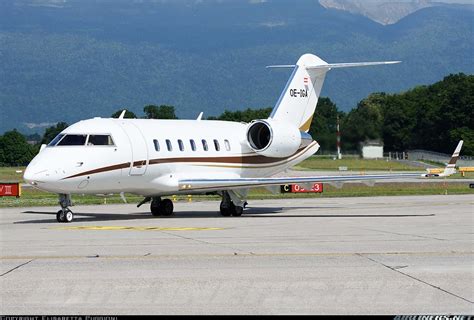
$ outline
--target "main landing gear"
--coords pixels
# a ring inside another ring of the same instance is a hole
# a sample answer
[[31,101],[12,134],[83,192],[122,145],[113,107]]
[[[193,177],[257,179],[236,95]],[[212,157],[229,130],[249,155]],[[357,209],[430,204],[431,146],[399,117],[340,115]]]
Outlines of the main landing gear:
[[161,197],[146,197],[136,206],[139,207],[144,204],[151,201],[150,208],[150,210],[153,216],[169,216],[173,215],[173,208],[174,210],[173,202],[169,199],[163,199],[162,201]]
[[62,209],[57,212],[56,217],[57,221],[61,223],[64,222],[68,223],[73,221],[74,217],[74,216],[73,212],[68,207],[72,206],[71,197],[69,194],[59,194],[59,203]]
[[220,204],[220,211],[221,215],[226,217],[231,216],[238,217],[236,216],[241,216],[243,212],[244,206],[246,202],[242,201],[233,191],[222,191],[222,200]]
[[173,202],[169,199],[163,199],[162,201],[161,197],[153,197],[151,201],[150,207],[152,215],[155,216],[169,216],[173,215],[173,208],[174,210]]

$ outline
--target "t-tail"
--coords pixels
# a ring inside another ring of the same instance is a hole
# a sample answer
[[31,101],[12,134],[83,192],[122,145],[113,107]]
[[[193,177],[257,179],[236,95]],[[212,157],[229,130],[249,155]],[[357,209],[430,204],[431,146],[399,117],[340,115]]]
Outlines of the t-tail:
[[286,85],[269,118],[290,123],[304,132],[308,132],[310,127],[326,74],[331,68],[340,68],[392,64],[398,63],[401,61],[370,62],[350,63],[341,63],[329,64],[320,58],[312,54],[304,54],[299,59],[295,65],[277,65],[267,66],[267,68],[293,68],[293,71]]

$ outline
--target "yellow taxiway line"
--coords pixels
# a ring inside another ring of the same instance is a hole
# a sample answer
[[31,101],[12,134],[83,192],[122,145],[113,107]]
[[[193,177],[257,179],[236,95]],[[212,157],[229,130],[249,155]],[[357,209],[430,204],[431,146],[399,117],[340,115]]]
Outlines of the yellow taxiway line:
[[142,227],[120,226],[72,226],[68,227],[53,227],[49,229],[64,230],[89,230],[112,231],[119,230],[138,231],[199,231],[218,230],[222,230],[225,228],[207,227],[148,227]]

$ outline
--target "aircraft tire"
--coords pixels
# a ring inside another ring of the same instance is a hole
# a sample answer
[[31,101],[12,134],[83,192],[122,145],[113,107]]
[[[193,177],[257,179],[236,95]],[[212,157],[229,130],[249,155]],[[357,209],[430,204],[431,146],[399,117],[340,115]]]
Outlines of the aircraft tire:
[[74,215],[72,211],[68,209],[66,209],[66,210],[63,216],[64,216],[64,222],[69,223],[73,221],[74,217]]
[[56,215],[57,222],[61,223],[65,221],[62,220],[62,217],[63,211],[61,210],[59,210]]
[[161,211],[160,206],[161,208],[161,202],[156,203],[156,201],[152,201],[151,206],[150,204],[150,209],[153,216],[161,216]]
[[165,199],[163,200],[162,200],[159,206],[160,212],[161,210],[162,215],[166,216],[170,216],[173,215],[173,208],[174,210],[173,202],[169,199]]
[[220,212],[222,216],[226,217],[231,216],[231,213],[232,211],[230,207],[224,206],[223,202],[221,202],[220,205]]
[[243,212],[243,207],[239,206],[233,206],[232,216],[237,217],[241,216]]

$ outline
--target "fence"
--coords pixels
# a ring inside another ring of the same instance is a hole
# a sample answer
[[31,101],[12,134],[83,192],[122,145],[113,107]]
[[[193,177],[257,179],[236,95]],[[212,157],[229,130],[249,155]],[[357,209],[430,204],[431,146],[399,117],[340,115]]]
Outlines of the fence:
[[[450,161],[451,155],[450,154],[446,154],[435,152],[423,150],[411,150],[407,152],[408,160],[425,160],[437,162],[442,163],[446,163]],[[474,157],[470,156],[460,156],[457,162],[457,166],[474,166]]]

